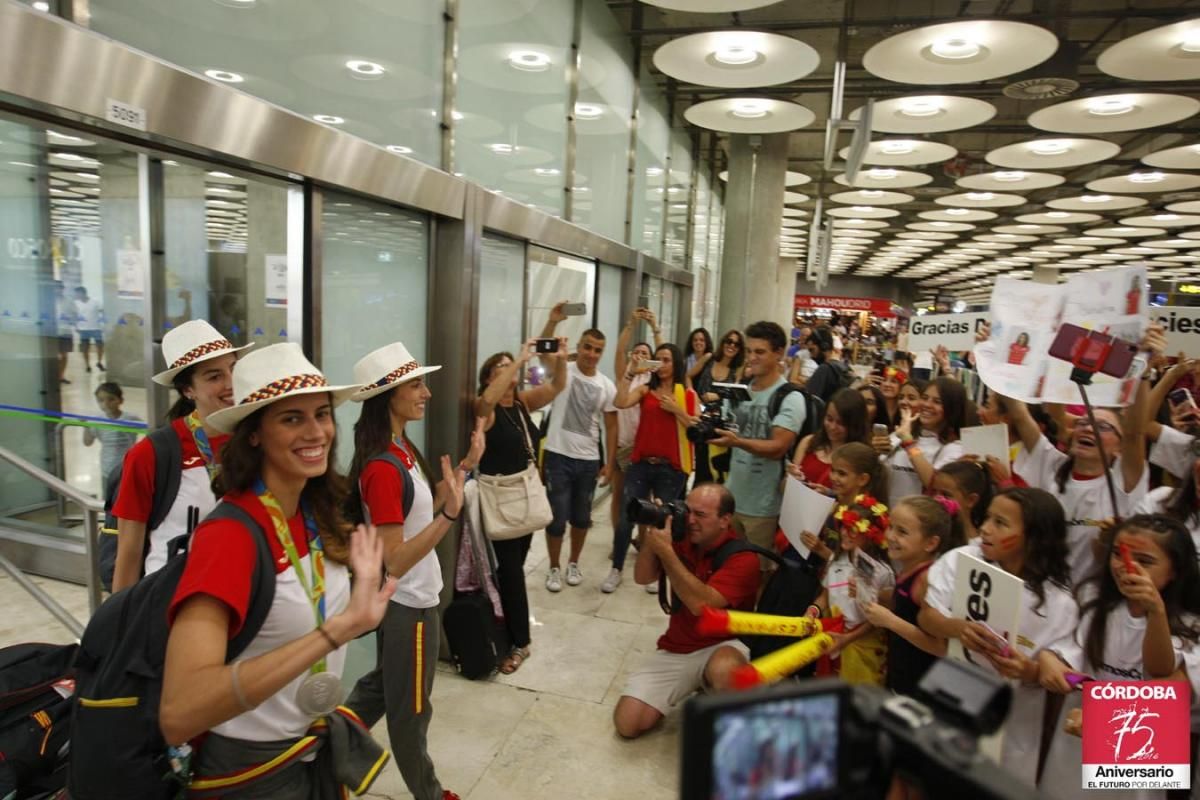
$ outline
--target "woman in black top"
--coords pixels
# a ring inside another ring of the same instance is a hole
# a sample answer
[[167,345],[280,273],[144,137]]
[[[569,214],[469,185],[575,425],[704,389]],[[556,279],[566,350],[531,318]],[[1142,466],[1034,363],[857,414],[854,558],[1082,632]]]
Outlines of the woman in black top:
[[[487,475],[511,475],[525,471],[531,459],[536,460],[540,435],[528,412],[548,406],[567,385],[567,340],[560,338],[558,352],[550,357],[555,367],[552,381],[521,391],[517,389],[522,367],[534,356],[535,342],[530,338],[515,357],[509,352],[496,353],[486,360],[480,370],[479,395],[475,403],[475,414],[485,419],[486,448],[478,472]],[[530,633],[528,601],[525,584],[524,563],[532,541],[532,533],[517,538],[492,541],[497,560],[497,582],[512,649],[500,668],[505,675],[514,672],[529,655]]]

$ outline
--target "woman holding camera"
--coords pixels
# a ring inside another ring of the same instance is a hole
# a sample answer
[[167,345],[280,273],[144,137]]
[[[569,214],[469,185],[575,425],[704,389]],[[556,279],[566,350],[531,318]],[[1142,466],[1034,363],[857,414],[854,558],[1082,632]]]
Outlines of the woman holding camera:
[[[554,370],[552,381],[529,389],[518,390],[522,369],[535,354],[535,341],[530,338],[519,351],[516,359],[511,353],[501,352],[490,356],[481,367],[479,378],[479,395],[475,402],[475,414],[482,420],[487,443],[479,467],[480,474],[492,476],[519,474],[537,459],[540,433],[529,412],[548,406],[565,388],[567,381],[567,340],[559,338],[557,352],[553,354]],[[529,607],[525,581],[524,565],[533,537],[531,533],[516,538],[492,541],[497,561],[497,583],[512,648],[499,669],[504,674],[515,672],[530,655],[530,634]]]
[[[711,391],[713,382],[739,383],[742,379],[742,368],[745,355],[744,339],[740,331],[733,328],[723,336],[716,351],[700,358],[688,372],[689,386],[694,389],[703,402],[715,402],[720,399]],[[723,482],[723,475],[728,469],[728,449],[721,448],[715,452],[711,446],[703,443],[696,451],[696,483],[716,481]],[[714,457],[722,456],[720,470],[717,463],[712,463]]]
[[[660,363],[647,384],[631,389],[632,373],[640,362],[635,359],[631,369],[621,375],[614,404],[618,409],[640,406],[641,416],[634,443],[631,465],[625,480],[622,503],[625,507],[634,499],[647,499],[652,495],[664,504],[683,496],[688,476],[693,472],[693,447],[686,434],[686,428],[696,422],[699,404],[696,392],[685,387],[685,364],[681,351],[673,344],[658,346],[654,356]],[[614,528],[612,569],[600,588],[606,593],[612,593],[621,582],[624,562],[631,538],[632,526],[627,513],[623,513]]]

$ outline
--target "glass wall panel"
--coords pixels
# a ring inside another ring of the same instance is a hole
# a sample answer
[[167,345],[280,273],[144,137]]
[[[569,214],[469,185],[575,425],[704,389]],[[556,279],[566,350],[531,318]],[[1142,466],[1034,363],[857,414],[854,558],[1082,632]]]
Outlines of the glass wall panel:
[[599,287],[597,301],[597,326],[607,337],[608,347],[600,365],[600,371],[615,381],[616,377],[613,370],[613,361],[614,350],[624,322],[621,317],[621,289],[623,277],[627,270],[608,264],[601,264],[599,271]]
[[343,0],[337,3],[243,2],[198,2],[194,0],[90,0],[90,27],[97,32],[306,116],[324,115],[340,127],[367,140],[433,165],[440,165],[440,124],[444,28],[442,3],[377,0]]
[[663,281],[661,302],[659,314],[659,324],[665,342],[679,343],[679,337],[675,329],[676,315],[677,286],[669,281]]
[[525,243],[495,234],[488,233],[483,236],[479,283],[479,314],[477,326],[477,369],[494,353],[502,351],[516,352],[523,341],[523,309],[526,266]]
[[692,176],[691,142],[689,137],[685,131],[671,131],[671,148],[670,179],[668,185],[659,190],[668,197],[664,259],[673,265],[685,267],[687,225],[689,210],[688,206]]
[[576,143],[576,167],[573,221],[617,241],[623,240],[627,187],[629,125],[633,98],[632,47],[628,37],[605,6],[599,3],[584,3],[583,8],[578,102],[575,107]]
[[587,313],[581,316],[571,316],[557,326],[556,335],[567,337],[572,350],[583,331],[593,326],[596,312],[595,304],[596,262],[575,258],[531,245],[528,249],[528,290],[526,306],[526,337],[538,336],[548,318],[549,311],[557,303],[564,300],[574,303],[586,303]]
[[573,4],[548,0],[462,0],[459,4],[460,19],[457,106],[463,117],[456,122],[455,169],[466,178],[551,214],[561,216],[563,211],[567,102],[566,64],[573,27]]
[[[423,215],[354,197],[328,193],[325,198],[323,217],[323,258],[321,282],[321,341],[320,366],[332,384],[353,383],[353,365],[366,354],[380,347],[400,340],[420,363],[426,363],[429,220]],[[353,424],[357,419],[360,405],[347,402],[336,411],[339,428],[338,461],[343,470],[348,468],[353,452]],[[406,427],[407,435],[422,448],[424,444],[424,424]]]
[[653,78],[646,73],[641,78],[640,91],[634,198],[631,218],[632,226],[630,246],[658,258],[662,257],[663,198],[667,180],[665,158],[669,142],[669,131],[664,111],[666,106],[665,97],[657,87]]

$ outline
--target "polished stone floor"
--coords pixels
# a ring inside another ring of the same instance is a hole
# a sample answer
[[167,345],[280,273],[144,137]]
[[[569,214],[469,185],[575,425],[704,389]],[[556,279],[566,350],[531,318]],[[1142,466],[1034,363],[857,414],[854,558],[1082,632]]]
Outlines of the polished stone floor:
[[[628,672],[653,646],[667,623],[655,599],[632,581],[632,551],[624,583],[610,596],[598,590],[607,570],[611,536],[606,502],[597,506],[595,531],[586,547],[582,561],[585,583],[552,596],[543,586],[546,564],[544,539],[538,536],[527,562],[533,633],[533,657],[514,674],[476,683],[458,677],[449,664],[441,664],[434,684],[430,750],[443,784],[468,799],[493,800],[550,798],[666,800],[678,794],[678,715],[670,715],[661,729],[633,743],[622,740],[612,731],[611,714]],[[70,642],[70,634],[9,578],[0,572],[0,646],[29,641]],[[40,584],[81,620],[86,617],[86,598],[82,587],[38,579]],[[396,769],[389,764],[368,795],[377,798],[410,798]],[[361,641],[352,661],[361,666],[370,659],[370,645]],[[386,745],[386,729],[382,721],[373,732]]]

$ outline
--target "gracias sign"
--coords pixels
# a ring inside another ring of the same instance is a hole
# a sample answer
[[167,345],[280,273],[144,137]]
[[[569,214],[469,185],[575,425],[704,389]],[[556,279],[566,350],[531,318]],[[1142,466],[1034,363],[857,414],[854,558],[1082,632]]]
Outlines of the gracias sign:
[[1173,356],[1181,352],[1192,358],[1200,357],[1200,307],[1166,306],[1162,307],[1150,307],[1151,319],[1165,327],[1167,343],[1166,354]]
[[914,353],[920,353],[942,345],[951,351],[973,350],[976,340],[976,335],[990,319],[989,313],[953,313],[949,314],[914,316],[910,322],[908,345],[908,350]]

